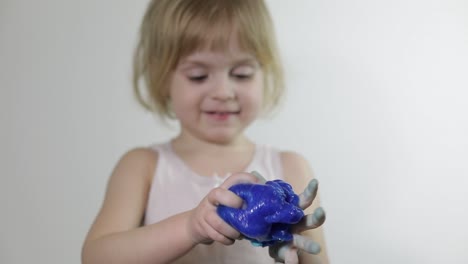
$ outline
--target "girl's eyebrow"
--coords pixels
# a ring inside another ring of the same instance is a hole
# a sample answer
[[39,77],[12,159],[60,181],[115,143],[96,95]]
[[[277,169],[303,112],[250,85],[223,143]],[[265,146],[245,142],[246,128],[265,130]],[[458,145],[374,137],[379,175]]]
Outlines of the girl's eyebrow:
[[252,58],[247,58],[240,60],[235,63],[236,64],[246,64],[257,65],[258,63],[258,61],[256,59]]
[[199,61],[185,60],[181,60],[178,67],[179,68],[183,70],[196,67],[207,67],[207,64]]

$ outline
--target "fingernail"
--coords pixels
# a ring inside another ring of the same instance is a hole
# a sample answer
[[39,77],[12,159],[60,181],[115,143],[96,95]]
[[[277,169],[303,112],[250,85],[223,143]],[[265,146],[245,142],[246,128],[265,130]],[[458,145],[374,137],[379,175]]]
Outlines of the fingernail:
[[264,177],[258,172],[256,171],[252,171],[251,174],[257,178],[258,182],[262,182],[262,183],[266,181]]
[[317,179],[313,178],[315,179],[313,179],[309,182],[309,186],[312,187],[316,188],[317,187],[319,183]]
[[321,250],[321,248],[319,244],[318,243],[314,243],[310,245],[309,250],[310,250],[309,252],[313,254],[319,254]]
[[316,219],[320,219],[324,217],[325,216],[325,212],[322,207],[320,207],[316,209],[313,214]]

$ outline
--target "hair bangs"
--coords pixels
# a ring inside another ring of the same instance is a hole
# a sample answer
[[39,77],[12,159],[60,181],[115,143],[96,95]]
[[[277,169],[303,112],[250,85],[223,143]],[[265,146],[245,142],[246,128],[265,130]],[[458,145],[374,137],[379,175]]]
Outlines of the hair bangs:
[[233,37],[237,35],[236,28],[237,28],[232,10],[226,9],[212,8],[211,12],[206,16],[195,14],[190,19],[186,21],[184,28],[179,37],[178,50],[179,57],[184,57],[194,52],[201,50],[207,50],[217,52],[225,52],[229,47]]
[[247,0],[250,2],[227,0],[223,1],[219,0],[204,0],[190,6],[186,6],[186,10],[180,10],[183,19],[179,21],[179,29],[178,36],[173,36],[179,40],[176,46],[179,59],[199,50],[206,50],[218,52],[224,52],[228,50],[233,39],[237,41],[240,49],[251,54],[260,60],[261,65],[266,63],[270,59],[266,59],[272,55],[268,50],[265,54],[265,50],[269,48],[271,41],[269,35],[271,31],[267,24],[271,21],[259,20],[251,9],[256,9],[257,5],[257,1]]

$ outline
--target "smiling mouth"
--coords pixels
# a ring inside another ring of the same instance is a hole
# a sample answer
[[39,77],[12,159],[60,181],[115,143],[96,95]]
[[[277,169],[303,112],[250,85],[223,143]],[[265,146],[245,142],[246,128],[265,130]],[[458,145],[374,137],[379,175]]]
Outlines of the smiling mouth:
[[212,117],[213,118],[219,121],[223,121],[226,120],[232,116],[238,115],[241,112],[239,111],[206,111],[205,113]]
[[235,115],[240,113],[240,111],[206,111],[207,114],[212,115]]

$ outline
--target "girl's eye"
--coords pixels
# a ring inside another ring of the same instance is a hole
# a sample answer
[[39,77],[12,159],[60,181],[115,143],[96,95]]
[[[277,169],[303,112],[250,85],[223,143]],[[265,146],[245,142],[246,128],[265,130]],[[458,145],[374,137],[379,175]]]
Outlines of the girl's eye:
[[254,76],[255,70],[253,67],[249,66],[240,66],[232,71],[232,76],[233,76],[237,79],[242,80],[246,80],[250,79]]
[[250,74],[234,74],[234,76],[235,78],[243,80],[249,79],[253,76]]
[[208,76],[206,75],[199,75],[197,76],[190,76],[188,77],[190,81],[197,82],[201,82],[207,79]]

